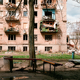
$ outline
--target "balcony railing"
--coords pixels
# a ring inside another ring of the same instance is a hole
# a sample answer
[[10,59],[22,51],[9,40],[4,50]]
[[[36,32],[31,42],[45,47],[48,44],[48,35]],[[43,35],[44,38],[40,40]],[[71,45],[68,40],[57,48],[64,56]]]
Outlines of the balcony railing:
[[43,16],[42,19],[42,21],[55,21],[55,19],[51,18],[53,17]]
[[58,32],[57,26],[56,28],[48,26],[42,25],[40,25],[40,32],[44,33],[42,32],[48,33],[46,32],[53,33],[51,32],[55,33],[53,32]]
[[41,3],[42,8],[45,8],[43,9],[47,8],[50,9],[48,8],[52,9],[56,9],[56,3],[51,2],[53,3],[47,3],[43,1]]
[[17,5],[9,2],[5,4],[6,9],[10,9],[11,8],[16,9],[17,6],[15,6]]
[[13,15],[14,16],[8,16],[4,19],[7,21],[18,21],[19,20],[19,16],[17,16],[17,17]]
[[19,33],[19,28],[12,28],[14,27],[7,28],[5,27],[4,29],[5,33]]

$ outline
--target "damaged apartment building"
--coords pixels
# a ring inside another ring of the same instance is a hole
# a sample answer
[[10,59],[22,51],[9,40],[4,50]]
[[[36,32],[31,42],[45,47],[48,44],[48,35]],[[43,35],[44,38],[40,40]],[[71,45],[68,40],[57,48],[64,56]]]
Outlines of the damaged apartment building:
[[[35,51],[43,52],[47,52],[49,51],[54,52],[63,51],[67,51],[66,38],[66,1],[68,0],[35,0],[34,3],[34,14],[35,18],[34,29],[34,35],[35,47]],[[20,5],[20,0],[0,0],[0,50],[5,51],[9,50],[12,51],[29,51],[29,0],[22,0],[21,4]]]

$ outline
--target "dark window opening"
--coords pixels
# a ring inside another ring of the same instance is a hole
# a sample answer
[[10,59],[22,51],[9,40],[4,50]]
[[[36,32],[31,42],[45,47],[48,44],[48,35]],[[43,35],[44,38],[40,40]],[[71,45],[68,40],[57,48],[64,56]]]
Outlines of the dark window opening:
[[8,35],[8,40],[16,40],[16,35]]
[[23,40],[27,40],[27,34],[24,34],[23,36]]
[[27,47],[23,47],[23,51],[27,51]]
[[10,51],[15,51],[15,46],[9,46],[8,49]]
[[27,5],[27,0],[24,0],[24,5]]
[[47,12],[46,10],[45,15],[46,16],[47,16],[51,18],[52,18],[52,12]]
[[3,0],[0,0],[0,4],[3,4]]
[[34,4],[37,4],[37,0],[34,0]]
[[68,36],[67,38],[67,44],[68,42]]
[[12,15],[16,16],[16,12],[14,11],[9,11],[9,16],[13,16]]
[[35,51],[37,51],[37,47],[35,47]]
[[45,47],[45,51],[50,51],[50,48],[52,51],[52,47]]
[[37,11],[34,11],[34,16],[37,16]]
[[37,35],[34,35],[34,41],[37,41]]
[[14,4],[16,4],[15,0],[10,0],[8,1]]
[[52,3],[52,0],[47,0],[47,3],[50,4]]
[[34,23],[34,28],[37,28],[37,23]]
[[45,35],[45,40],[50,40],[48,41],[52,40],[52,35]]
[[2,46],[0,46],[0,50],[2,50]]

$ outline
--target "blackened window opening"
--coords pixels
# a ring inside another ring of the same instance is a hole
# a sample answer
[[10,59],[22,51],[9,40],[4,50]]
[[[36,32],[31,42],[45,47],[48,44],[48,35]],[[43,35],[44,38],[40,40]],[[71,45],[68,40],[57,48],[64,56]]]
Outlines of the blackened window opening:
[[14,4],[16,4],[15,0],[10,0],[8,1]]
[[23,47],[23,51],[27,51],[27,47]]
[[8,35],[8,40],[16,40],[16,35]]
[[37,0],[34,0],[34,4],[37,4]]
[[24,34],[23,36],[23,40],[27,40],[27,34]]
[[45,40],[50,40],[48,41],[52,40],[52,35],[45,35]]
[[10,51],[15,51],[15,46],[9,46],[8,49]]
[[34,16],[37,16],[37,11],[34,11]]
[[34,28],[37,28],[37,23],[34,23]]
[[24,5],[27,5],[27,0],[24,0]]
[[52,12],[45,11],[45,16],[47,16],[51,18],[52,18]]

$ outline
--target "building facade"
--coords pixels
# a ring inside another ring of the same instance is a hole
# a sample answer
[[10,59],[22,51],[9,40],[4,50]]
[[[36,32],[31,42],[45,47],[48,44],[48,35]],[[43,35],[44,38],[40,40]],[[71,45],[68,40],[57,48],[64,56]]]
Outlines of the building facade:
[[[68,0],[35,0],[34,5],[34,14],[35,18],[34,31],[35,50],[38,51],[44,52],[47,51],[57,52],[60,51],[67,51],[66,38],[66,1]],[[27,0],[22,0],[21,4],[20,5],[20,0],[0,0],[0,50],[6,51],[7,50],[24,51],[29,51],[29,42],[28,44],[29,38],[29,17],[30,19],[29,12],[29,1]]]

